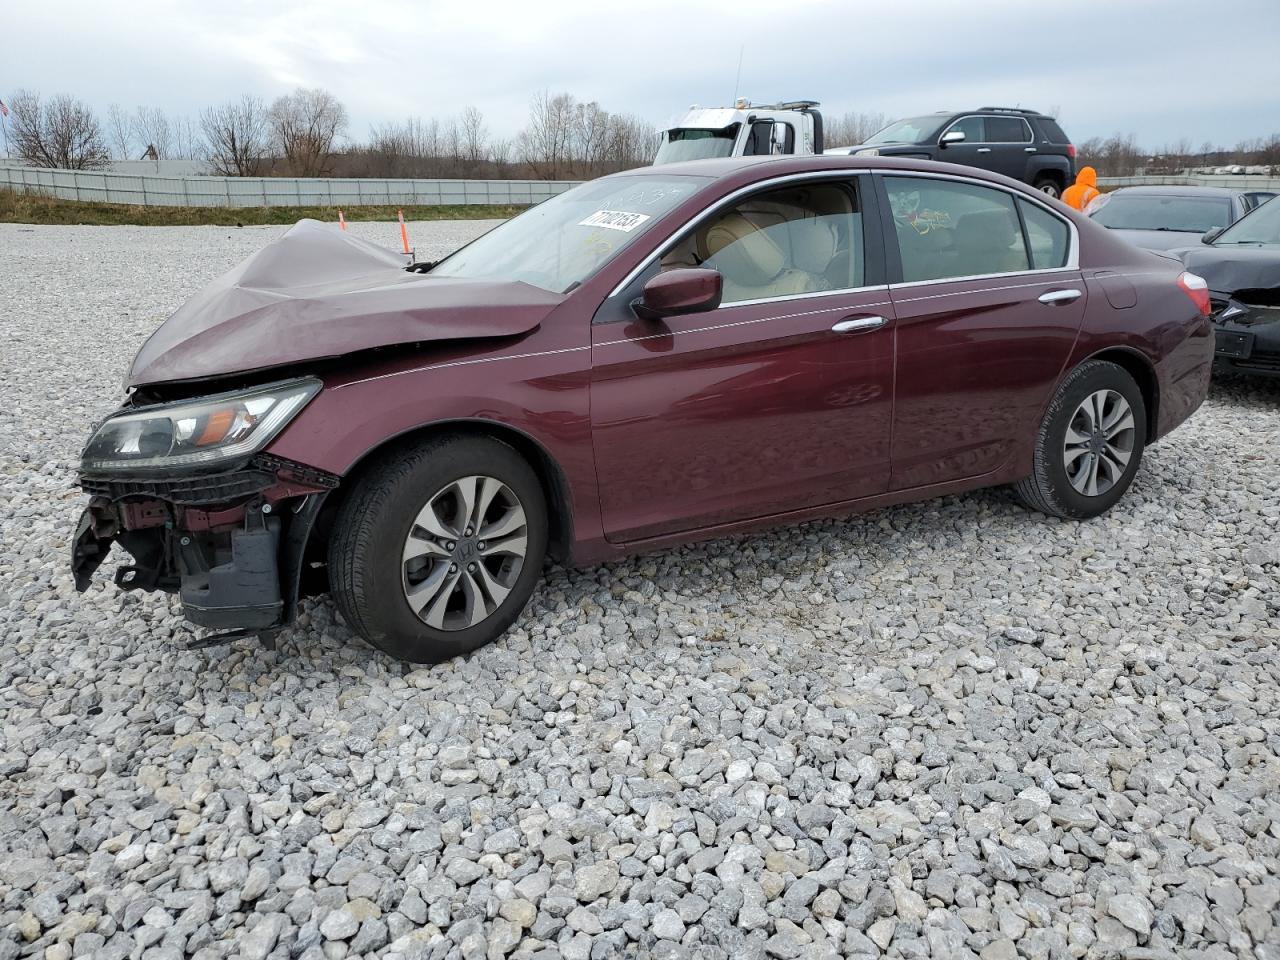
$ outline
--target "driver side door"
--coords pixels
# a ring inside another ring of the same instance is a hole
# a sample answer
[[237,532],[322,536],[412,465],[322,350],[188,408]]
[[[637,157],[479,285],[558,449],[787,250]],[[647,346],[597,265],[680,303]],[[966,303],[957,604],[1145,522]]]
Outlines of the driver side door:
[[[810,179],[760,192],[717,210],[680,236],[599,309],[592,331],[591,421],[605,537],[622,544],[739,522],[881,493],[887,488],[893,377],[893,312],[883,281],[883,254],[873,192],[852,178],[816,182]],[[724,293],[720,308],[661,320],[641,320],[631,308],[648,280],[663,270],[697,265],[721,270]]]

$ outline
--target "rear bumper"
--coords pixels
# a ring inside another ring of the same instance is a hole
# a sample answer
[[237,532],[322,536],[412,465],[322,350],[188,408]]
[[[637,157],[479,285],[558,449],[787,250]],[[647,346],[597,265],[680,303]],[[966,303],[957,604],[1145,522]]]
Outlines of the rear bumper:
[[1260,306],[1242,304],[1234,300],[1215,301],[1214,325],[1215,329],[1215,370],[1262,376],[1280,376],[1280,307]]
[[82,486],[94,495],[78,521],[72,544],[72,570],[77,589],[84,592],[114,543],[120,543],[134,561],[116,569],[115,585],[122,589],[161,590],[179,595],[186,618],[196,625],[221,630],[263,631],[277,629],[292,621],[302,589],[306,551],[312,529],[328,493],[337,485],[337,477],[263,456],[243,469],[209,477],[175,477],[141,481],[133,478],[81,477]]

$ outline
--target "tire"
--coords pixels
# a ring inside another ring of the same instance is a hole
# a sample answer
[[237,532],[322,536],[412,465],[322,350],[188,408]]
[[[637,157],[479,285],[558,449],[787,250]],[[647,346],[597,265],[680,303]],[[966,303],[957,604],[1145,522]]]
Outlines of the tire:
[[[437,663],[474,650],[498,638],[523,610],[540,576],[547,546],[548,527],[546,497],[533,468],[511,446],[491,438],[448,434],[400,451],[372,467],[357,483],[338,510],[328,552],[331,592],[347,624],[367,642],[392,656],[416,663]],[[432,535],[427,526],[449,531],[462,528],[461,516],[481,510],[487,491],[492,497],[487,517],[499,516],[498,523],[481,516],[468,536],[450,540]],[[480,539],[485,528],[496,531],[521,509],[524,525],[486,543]],[[517,562],[514,554],[523,532],[524,555]],[[421,617],[411,604],[410,595],[423,604]],[[465,489],[473,495],[464,512]]]
[[1062,188],[1057,179],[1047,176],[1043,176],[1036,179],[1033,184],[1034,189],[1047,195],[1055,199],[1061,199]]
[[[1014,492],[1025,506],[1063,519],[1088,519],[1105,513],[1124,495],[1140,465],[1146,440],[1147,411],[1141,390],[1128,372],[1112,362],[1092,360],[1083,362],[1067,375],[1050,403],[1035,442],[1032,475],[1014,485]],[[1082,443],[1087,428],[1097,417],[1094,398],[1102,396],[1102,428]],[[1132,422],[1126,429],[1121,400],[1127,405]],[[1094,490],[1090,493],[1090,469],[1095,463]],[[1127,459],[1120,470],[1117,466],[1127,449]],[[1111,434],[1104,449],[1099,438]]]

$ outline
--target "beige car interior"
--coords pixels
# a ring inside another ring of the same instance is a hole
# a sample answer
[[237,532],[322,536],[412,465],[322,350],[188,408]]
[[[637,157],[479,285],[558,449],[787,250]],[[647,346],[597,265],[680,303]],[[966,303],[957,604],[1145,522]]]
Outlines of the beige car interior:
[[662,270],[693,265],[716,269],[723,275],[723,303],[845,289],[862,285],[861,223],[855,212],[852,193],[839,186],[821,185],[773,191],[751,198],[697,228],[662,258]]

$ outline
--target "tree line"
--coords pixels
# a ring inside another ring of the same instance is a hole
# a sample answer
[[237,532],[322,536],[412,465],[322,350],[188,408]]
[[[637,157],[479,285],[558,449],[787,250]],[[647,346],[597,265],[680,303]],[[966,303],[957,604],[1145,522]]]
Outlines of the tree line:
[[[299,88],[268,102],[251,94],[203,109],[195,116],[172,115],[158,108],[109,106],[103,122],[86,103],[64,93],[46,99],[35,91],[19,90],[7,103],[10,113],[5,129],[8,152],[31,165],[69,169],[99,169],[115,159],[188,159],[207,163],[213,173],[226,176],[375,177],[586,179],[651,162],[659,129],[639,116],[608,111],[595,101],[583,101],[567,93],[534,95],[525,125],[512,137],[494,136],[480,110],[471,106],[452,118],[416,117],[374,126],[364,142],[351,139],[348,109],[330,92],[317,88]],[[1241,164],[1280,168],[1280,132],[1225,148],[1206,141],[1196,149],[1188,137],[1154,151],[1140,146],[1132,133],[1078,143],[1079,164],[1092,164],[1102,176],[1129,176],[1137,172],[1174,173],[1194,168]],[[850,112],[826,118],[825,142],[829,147],[862,143],[892,119],[880,112]]]
[[527,123],[513,138],[494,137],[479,109],[467,106],[459,115],[442,119],[414,117],[373,127],[366,142],[351,141],[349,115],[344,105],[327,90],[302,87],[269,103],[251,94],[203,109],[196,117],[176,116],[148,106],[129,111],[113,103],[102,122],[87,104],[63,93],[47,99],[34,91],[20,90],[8,101],[7,147],[10,154],[34,166],[97,170],[118,159],[188,159],[207,163],[213,173],[225,176],[296,176],[583,179],[649,163],[656,146],[657,128],[637,116],[607,111],[594,101],[582,101],[567,93],[540,93],[533,98]]

